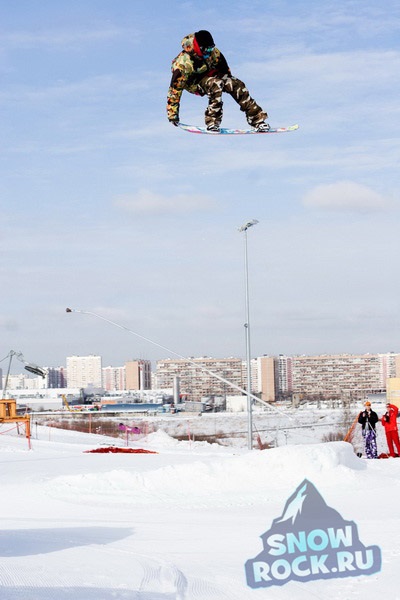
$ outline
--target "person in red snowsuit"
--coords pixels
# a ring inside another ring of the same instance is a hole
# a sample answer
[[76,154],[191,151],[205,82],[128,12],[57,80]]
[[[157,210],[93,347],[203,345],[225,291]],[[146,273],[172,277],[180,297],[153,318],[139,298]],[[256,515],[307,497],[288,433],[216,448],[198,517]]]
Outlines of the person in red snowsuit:
[[397,421],[397,418],[399,410],[397,406],[387,403],[386,407],[387,409],[386,413],[382,416],[381,421],[385,429],[386,438],[390,456],[395,457],[396,455],[394,449],[394,445],[397,450],[397,455],[400,455],[400,444]]

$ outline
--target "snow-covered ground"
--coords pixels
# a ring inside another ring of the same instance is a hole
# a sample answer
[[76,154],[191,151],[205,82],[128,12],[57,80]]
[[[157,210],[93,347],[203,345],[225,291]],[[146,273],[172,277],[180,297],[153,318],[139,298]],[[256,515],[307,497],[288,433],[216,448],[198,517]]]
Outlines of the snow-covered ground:
[[[125,440],[40,426],[34,427],[31,451],[26,440],[4,426],[0,430],[0,455],[1,469],[0,600],[49,600],[240,600],[268,598],[274,600],[340,600],[400,600],[398,572],[400,556],[399,517],[400,459],[369,461],[357,458],[351,445],[344,442],[318,443],[319,432],[308,432],[314,439],[303,438],[303,445],[293,445],[287,433],[280,447],[264,451],[185,440],[179,442],[160,430],[130,443],[130,447],[152,450],[155,454],[89,453],[84,451],[112,445],[125,446]],[[383,568],[374,574],[289,582],[255,590],[246,583],[245,563],[263,551],[261,536],[283,512],[287,501],[305,478],[312,483],[328,505],[346,520],[355,522],[360,540],[366,546],[380,546]],[[223,427],[209,419],[209,427]]]
[[[68,427],[68,422],[73,421],[85,431],[109,434],[108,424],[113,423],[117,435],[119,422],[131,428],[136,427],[142,431],[142,435],[128,435],[128,440],[140,440],[144,435],[161,429],[172,437],[184,440],[205,440],[210,442],[217,441],[222,445],[240,448],[247,448],[248,422],[247,413],[189,413],[167,414],[150,417],[124,413],[114,416],[97,413],[69,413],[65,411],[61,414],[49,413],[33,416],[33,422],[58,425],[62,421],[64,427]],[[253,444],[258,448],[258,441],[271,447],[275,447],[291,444],[318,443],[324,441],[333,441],[343,438],[357,417],[363,405],[353,405],[350,409],[309,406],[305,405],[297,409],[280,405],[271,407],[267,410],[253,409]],[[356,424],[353,435],[353,442],[358,452],[364,450],[360,427]],[[383,427],[378,424],[378,447],[380,452],[387,452]],[[380,417],[385,411],[385,405],[374,404],[374,408]],[[125,437],[124,432],[119,432],[121,437]],[[335,438],[338,433],[342,437]]]

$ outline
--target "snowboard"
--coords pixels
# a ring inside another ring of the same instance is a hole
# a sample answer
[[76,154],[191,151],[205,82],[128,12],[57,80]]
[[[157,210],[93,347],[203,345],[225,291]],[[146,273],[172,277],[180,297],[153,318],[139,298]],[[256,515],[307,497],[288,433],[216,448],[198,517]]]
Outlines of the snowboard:
[[192,133],[214,135],[233,135],[254,134],[258,134],[262,135],[274,133],[281,133],[293,131],[297,130],[300,126],[297,124],[286,127],[273,128],[271,127],[269,131],[264,132],[260,132],[255,129],[238,129],[222,128],[222,126],[218,132],[213,131],[209,131],[204,127],[189,125],[183,123],[179,123],[178,126],[185,131]]

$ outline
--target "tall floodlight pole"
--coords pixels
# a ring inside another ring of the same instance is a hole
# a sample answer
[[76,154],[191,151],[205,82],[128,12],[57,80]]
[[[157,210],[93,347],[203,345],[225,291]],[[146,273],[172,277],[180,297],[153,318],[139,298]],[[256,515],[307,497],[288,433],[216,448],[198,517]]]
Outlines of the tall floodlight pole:
[[249,296],[248,258],[247,235],[247,230],[252,226],[256,225],[258,221],[254,219],[239,227],[239,231],[244,233],[244,251],[245,273],[245,286],[246,320],[245,324],[244,324],[246,336],[246,353],[247,375],[247,401],[248,423],[248,430],[247,434],[248,442],[248,449],[252,450],[253,427],[252,420],[252,407],[251,362],[250,339],[250,319]]

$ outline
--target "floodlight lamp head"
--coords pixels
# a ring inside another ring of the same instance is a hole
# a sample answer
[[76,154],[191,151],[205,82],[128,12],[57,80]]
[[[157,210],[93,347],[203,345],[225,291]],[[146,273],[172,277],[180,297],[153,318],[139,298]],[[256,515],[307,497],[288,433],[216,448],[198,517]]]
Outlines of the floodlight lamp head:
[[46,375],[46,370],[36,365],[31,363],[27,363],[24,368],[29,372],[34,373],[32,374],[38,375],[45,379]]
[[240,232],[247,231],[247,229],[259,223],[259,221],[255,219],[251,219],[253,220],[249,221],[239,228],[239,230]]

